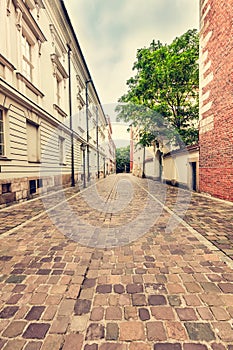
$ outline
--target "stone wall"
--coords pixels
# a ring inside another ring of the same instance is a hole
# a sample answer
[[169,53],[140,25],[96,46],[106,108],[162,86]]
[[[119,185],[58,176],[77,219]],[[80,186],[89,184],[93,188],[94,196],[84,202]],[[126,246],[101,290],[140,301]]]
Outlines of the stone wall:
[[[0,180],[0,208],[13,203],[14,202],[21,202],[29,199],[41,194],[44,194],[50,191],[56,190],[70,186],[71,182],[71,176],[66,174],[67,175],[62,175],[47,177],[38,178],[34,177],[15,178],[11,178],[4,180]],[[35,192],[31,193],[30,188],[30,181],[34,181],[35,185]],[[75,182],[78,178],[78,174],[75,174]]]

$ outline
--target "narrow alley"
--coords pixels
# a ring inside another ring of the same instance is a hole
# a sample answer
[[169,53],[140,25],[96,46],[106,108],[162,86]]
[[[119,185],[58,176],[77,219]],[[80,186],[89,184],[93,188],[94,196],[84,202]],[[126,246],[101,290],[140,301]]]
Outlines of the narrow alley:
[[9,207],[0,210],[0,349],[7,350],[223,350],[233,350],[233,234],[232,230],[233,204],[201,195],[146,179],[141,179],[128,174],[112,175],[95,183],[84,189],[70,188]]

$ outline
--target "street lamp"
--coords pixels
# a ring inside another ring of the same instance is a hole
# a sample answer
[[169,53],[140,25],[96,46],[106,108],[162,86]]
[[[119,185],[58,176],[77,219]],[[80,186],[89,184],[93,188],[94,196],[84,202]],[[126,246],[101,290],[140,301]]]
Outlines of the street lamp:
[[87,131],[86,129],[87,135],[87,179],[88,183],[90,180],[90,176],[89,159],[89,114],[88,107],[89,109],[88,102],[88,84],[93,82],[92,81],[91,79],[85,82],[86,101],[86,125]]
[[86,188],[86,180],[85,165],[85,154],[86,146],[83,142],[80,147],[82,152],[83,152],[83,187]]

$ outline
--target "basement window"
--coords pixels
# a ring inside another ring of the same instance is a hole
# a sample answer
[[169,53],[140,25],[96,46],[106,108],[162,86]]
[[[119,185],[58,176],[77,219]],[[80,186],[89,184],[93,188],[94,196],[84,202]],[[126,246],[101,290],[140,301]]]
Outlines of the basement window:
[[2,184],[2,194],[9,193],[11,192],[11,183],[5,183],[7,184]]
[[36,180],[30,180],[29,183],[30,194],[36,193]]
[[43,186],[43,180],[41,179],[37,179],[37,188],[42,188]]

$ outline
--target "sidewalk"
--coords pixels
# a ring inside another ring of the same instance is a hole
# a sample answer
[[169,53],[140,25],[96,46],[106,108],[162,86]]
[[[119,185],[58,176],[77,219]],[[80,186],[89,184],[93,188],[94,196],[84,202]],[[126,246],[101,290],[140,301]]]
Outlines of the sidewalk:
[[[216,245],[232,257],[232,227],[230,218],[233,214],[233,206],[225,202],[218,201],[194,194],[191,199],[188,192],[161,185],[154,182],[125,175],[109,177],[97,183],[98,197],[92,187],[78,193],[76,189],[71,189],[67,195],[70,199],[66,202],[62,195],[41,199],[0,210],[1,228],[4,232],[5,217],[7,229],[0,237],[0,349],[7,350],[213,350],[233,350],[233,283],[232,260],[219,250]],[[160,204],[161,200],[166,205],[164,210]],[[43,204],[48,210],[43,212]],[[176,215],[171,215],[172,207]],[[189,205],[188,211],[183,210]]]

